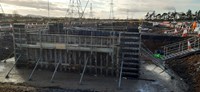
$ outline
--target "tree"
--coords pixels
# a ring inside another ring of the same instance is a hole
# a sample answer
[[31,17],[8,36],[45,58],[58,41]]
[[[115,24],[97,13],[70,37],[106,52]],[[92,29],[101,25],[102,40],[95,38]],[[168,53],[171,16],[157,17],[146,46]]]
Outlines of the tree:
[[154,20],[155,18],[155,12],[154,10],[150,16],[150,19]]
[[200,19],[200,9],[197,14],[197,18]]
[[19,16],[17,11],[15,9],[13,12],[13,21],[16,22],[17,22],[17,20]]
[[157,20],[160,20],[161,18],[161,14],[157,14],[156,17]]
[[167,17],[168,15],[167,20],[171,20],[169,19],[173,16],[171,16],[171,12],[168,12],[167,15]]
[[181,20],[185,20],[186,13],[185,15],[185,13],[181,13],[180,15],[179,13],[180,19]]
[[163,13],[161,16],[162,19],[166,20],[168,15],[167,13]]
[[192,18],[192,11],[189,9],[186,14],[187,14],[187,17],[190,21]]
[[149,12],[147,12],[147,15],[146,13],[145,17],[148,21],[149,17]]
[[176,12],[172,12],[171,17],[174,19],[176,19],[177,12],[175,11]]

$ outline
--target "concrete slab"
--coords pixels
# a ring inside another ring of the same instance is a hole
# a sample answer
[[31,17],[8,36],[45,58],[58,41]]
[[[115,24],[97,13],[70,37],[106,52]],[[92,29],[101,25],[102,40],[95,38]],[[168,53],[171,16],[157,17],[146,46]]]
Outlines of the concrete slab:
[[[14,69],[10,74],[10,78],[6,80],[5,76],[6,74],[14,63],[14,59],[12,58],[8,60],[7,59],[7,63],[0,63],[0,82],[8,82],[21,83],[25,83],[38,87],[47,87],[54,86],[63,88],[74,89],[89,89],[96,90],[102,92],[182,92],[182,90],[176,86],[175,81],[170,79],[170,76],[165,73],[159,73],[163,71],[162,70],[154,65],[144,62],[142,63],[141,70],[141,80],[130,80],[123,78],[122,81],[122,85],[121,89],[118,89],[118,78],[100,76],[92,75],[94,76],[85,75],[83,79],[83,84],[79,85],[80,74],[75,73],[57,72],[54,79],[54,83],[51,83],[50,80],[53,73],[53,71],[49,71],[43,70],[38,69],[34,74],[32,78],[33,80],[28,82],[28,78],[31,72],[31,69],[18,69],[14,68]],[[156,81],[151,81],[154,80]]]

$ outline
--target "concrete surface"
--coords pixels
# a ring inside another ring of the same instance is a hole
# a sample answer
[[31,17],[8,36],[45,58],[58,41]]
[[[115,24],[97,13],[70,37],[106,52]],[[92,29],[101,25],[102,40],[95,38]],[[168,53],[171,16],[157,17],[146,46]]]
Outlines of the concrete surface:
[[[10,78],[8,79],[5,78],[6,74],[14,63],[14,59],[12,58],[8,60],[7,59],[7,63],[0,62],[0,82],[6,82],[23,83],[27,83],[34,86],[41,87],[47,87],[54,86],[63,88],[76,89],[89,89],[106,92],[182,92],[180,88],[178,88],[176,84],[177,83],[175,80],[171,80],[169,75],[165,73],[166,72],[160,74],[161,71],[162,73],[162,70],[154,65],[150,64],[146,62],[142,62],[141,71],[141,79],[139,80],[130,80],[123,78],[122,81],[122,85],[121,89],[118,89],[118,78],[110,77],[97,76],[85,75],[83,79],[83,84],[79,85],[80,74],[75,73],[57,72],[54,79],[54,83],[51,83],[50,80],[53,73],[53,71],[49,71],[43,70],[38,69],[34,74],[32,78],[33,80],[28,82],[28,78],[31,72],[31,69],[18,69],[14,68],[12,72],[10,74]],[[151,81],[151,80],[155,80],[156,81]]]

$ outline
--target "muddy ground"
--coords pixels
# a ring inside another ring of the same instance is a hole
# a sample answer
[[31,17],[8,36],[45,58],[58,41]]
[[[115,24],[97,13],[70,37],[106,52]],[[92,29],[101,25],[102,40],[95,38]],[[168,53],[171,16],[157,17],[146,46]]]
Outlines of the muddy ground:
[[194,54],[196,55],[192,55],[178,59],[170,61],[167,62],[168,65],[181,77],[182,77],[187,84],[190,85],[189,90],[189,92],[200,92],[200,54]]
[[46,87],[42,88],[40,87],[36,87],[29,85],[25,83],[16,83],[18,84],[10,83],[0,83],[0,92],[99,92],[97,91],[89,90],[85,90],[75,89],[77,90],[69,89],[65,89],[57,87]]

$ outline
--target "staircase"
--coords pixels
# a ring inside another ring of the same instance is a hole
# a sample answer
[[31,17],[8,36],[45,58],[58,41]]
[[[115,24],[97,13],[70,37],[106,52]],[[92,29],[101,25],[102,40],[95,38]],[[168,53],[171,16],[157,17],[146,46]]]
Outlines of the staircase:
[[[189,54],[192,53],[199,51],[200,51],[200,38],[198,37],[191,37],[191,38],[178,42],[164,46],[162,47],[164,51],[164,58],[163,56],[162,60],[166,60],[175,58],[180,56],[184,56]],[[188,49],[188,41],[189,41],[191,45],[191,49]]]
[[159,66],[161,70],[162,69],[162,72],[161,73],[158,74],[161,74],[163,72],[166,72],[170,77],[171,75],[171,79],[175,79],[176,81],[176,86],[180,87],[183,91],[183,92],[187,91],[188,87],[188,85],[184,82],[182,78],[177,75],[173,70],[172,71],[170,67],[169,69],[169,66],[165,64],[165,61],[154,57],[152,52],[147,48],[145,47],[147,46],[143,45],[141,47],[141,55],[151,60],[153,64],[155,64],[158,68]]
[[27,39],[26,41],[27,37],[25,28],[25,24],[17,23],[13,25],[14,27],[14,33],[13,31],[14,39],[14,48],[15,62],[16,60],[20,61],[16,63],[16,66],[19,67],[27,62],[27,53],[25,53],[27,49],[28,48],[22,48],[22,46],[20,45],[25,44],[27,43]]
[[121,59],[122,61],[122,65],[121,67],[122,69],[121,74],[122,72],[122,77],[131,78],[138,78],[140,74],[139,71],[140,70],[139,55],[140,39],[140,35],[138,30],[134,32],[125,32],[121,34],[121,39],[120,44],[121,42],[121,48],[120,53],[122,57]]

